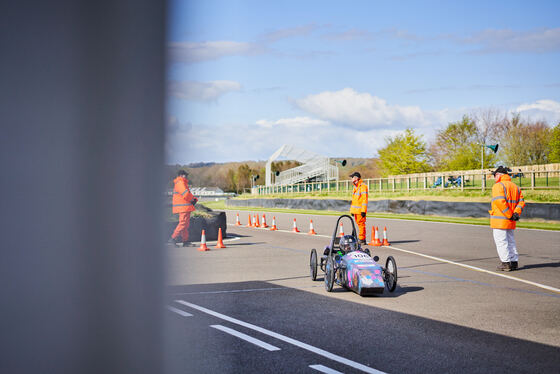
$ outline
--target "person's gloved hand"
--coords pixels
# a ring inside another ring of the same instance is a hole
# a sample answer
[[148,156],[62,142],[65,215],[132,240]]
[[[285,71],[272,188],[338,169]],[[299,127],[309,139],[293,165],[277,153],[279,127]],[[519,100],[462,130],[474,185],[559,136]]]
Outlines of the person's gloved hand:
[[198,201],[197,197],[196,199],[195,197],[192,201],[192,204],[193,206],[196,205],[196,204]]
[[365,212],[361,212],[361,217],[364,218],[366,217],[366,213]]
[[518,221],[520,217],[518,213],[513,213],[512,217],[509,219],[513,221]]

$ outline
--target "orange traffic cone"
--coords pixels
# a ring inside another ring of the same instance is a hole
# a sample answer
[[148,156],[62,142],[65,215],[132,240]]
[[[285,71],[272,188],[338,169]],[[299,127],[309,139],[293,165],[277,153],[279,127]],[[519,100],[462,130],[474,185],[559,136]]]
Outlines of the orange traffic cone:
[[273,217],[272,225],[270,229],[271,230],[275,231],[278,230],[276,226],[275,217],[274,215]]
[[251,216],[251,214],[249,214],[248,217],[248,225],[247,223],[246,227],[252,227]]
[[382,246],[382,244],[380,240],[379,241],[378,231],[378,227],[375,227],[375,233],[374,244],[372,245],[377,246]]
[[293,223],[293,227],[292,232],[296,232],[296,233],[300,232],[297,227],[296,223],[296,219],[294,217]]
[[252,223],[250,227],[254,228],[255,226],[256,228],[256,219],[254,214],[252,218]]
[[211,250],[207,247],[206,243],[205,230],[202,230],[201,241],[200,248],[199,246],[198,251],[207,251]]
[[311,219],[310,221],[310,229],[308,233],[310,235],[315,235],[317,234],[314,229],[313,225],[313,221]]
[[236,221],[235,225],[237,226],[241,226],[241,224],[239,218],[239,213],[237,213],[236,217]]
[[260,227],[259,216],[260,215],[256,214],[256,222],[254,227],[257,228],[259,228]]
[[371,246],[375,245],[375,226],[372,226],[371,238],[371,242],[367,243],[369,245],[373,245]]
[[262,223],[260,227],[263,228],[267,228],[269,227],[266,222],[266,218],[265,214],[263,214]]
[[217,244],[215,248],[225,248],[227,247],[223,244],[222,231],[221,227],[220,226],[218,233],[218,239]]
[[339,227],[339,235],[340,237],[344,236],[343,226],[342,222],[340,222]]
[[383,240],[382,245],[385,246],[389,246],[390,244],[387,239],[387,231],[386,227],[384,227],[383,234]]

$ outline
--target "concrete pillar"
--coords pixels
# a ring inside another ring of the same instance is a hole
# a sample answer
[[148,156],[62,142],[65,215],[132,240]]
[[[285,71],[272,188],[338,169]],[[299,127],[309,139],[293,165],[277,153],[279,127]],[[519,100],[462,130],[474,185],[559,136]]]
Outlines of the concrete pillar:
[[143,0],[124,2],[108,1],[53,0],[41,2],[21,1],[2,2],[0,6],[2,65],[0,72],[0,96],[2,132],[0,139],[1,190],[2,200],[0,231],[3,252],[0,267],[2,310],[0,319],[2,367],[3,373],[163,373],[163,314],[164,256],[163,215],[164,157],[165,1]]

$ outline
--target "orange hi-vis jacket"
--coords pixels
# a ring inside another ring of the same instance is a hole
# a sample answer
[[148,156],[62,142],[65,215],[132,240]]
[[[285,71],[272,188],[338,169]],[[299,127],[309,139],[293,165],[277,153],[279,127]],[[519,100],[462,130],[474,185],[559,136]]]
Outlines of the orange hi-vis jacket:
[[367,213],[368,195],[368,189],[367,185],[363,183],[364,182],[359,178],[357,185],[354,186],[353,191],[351,206],[350,213],[353,214],[359,214],[363,212]]
[[192,203],[195,198],[190,191],[188,184],[188,180],[183,177],[179,176],[174,179],[174,188],[172,204],[172,213],[175,214],[180,213],[191,212],[195,210],[194,206]]
[[491,210],[489,210],[491,217],[490,222],[491,228],[502,229],[516,229],[516,221],[510,220],[514,212],[520,215],[525,205],[524,199],[520,189],[515,183],[511,182],[511,177],[505,174],[500,176],[497,183],[496,182],[492,188],[492,195]]

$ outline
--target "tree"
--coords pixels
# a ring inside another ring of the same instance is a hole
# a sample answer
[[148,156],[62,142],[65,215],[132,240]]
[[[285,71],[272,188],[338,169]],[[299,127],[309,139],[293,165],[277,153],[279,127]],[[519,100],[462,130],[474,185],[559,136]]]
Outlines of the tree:
[[[430,147],[430,152],[436,169],[441,171],[458,170],[468,170],[480,168],[481,164],[481,146],[490,138],[489,131],[492,127],[494,122],[490,120],[485,120],[482,131],[473,118],[465,115],[461,121],[453,122],[449,123],[445,129],[438,131],[434,142]],[[496,158],[495,154],[488,152],[482,147],[482,152],[484,152],[484,161],[485,165],[494,165]]]
[[548,144],[549,152],[548,158],[548,162],[555,163],[560,163],[560,122],[555,127],[551,129],[550,134],[550,139]]
[[414,130],[408,128],[403,133],[395,136],[386,138],[386,146],[378,151],[381,169],[384,176],[391,175],[397,175],[413,173],[425,172],[430,170],[430,166],[428,162],[428,156],[426,152],[426,143],[422,140],[422,136],[415,135]]
[[237,178],[234,170],[230,168],[230,169],[227,170],[226,178],[227,182],[227,186],[224,191],[231,192],[237,191]]
[[238,193],[243,192],[244,189],[247,188],[251,186],[251,178],[252,170],[247,164],[243,164],[238,167],[237,176],[237,191]]
[[503,140],[503,145],[504,159],[509,166],[516,166],[542,164],[549,162],[548,157],[551,130],[547,124],[539,121],[531,123],[527,123],[520,120],[514,120],[511,124]]

